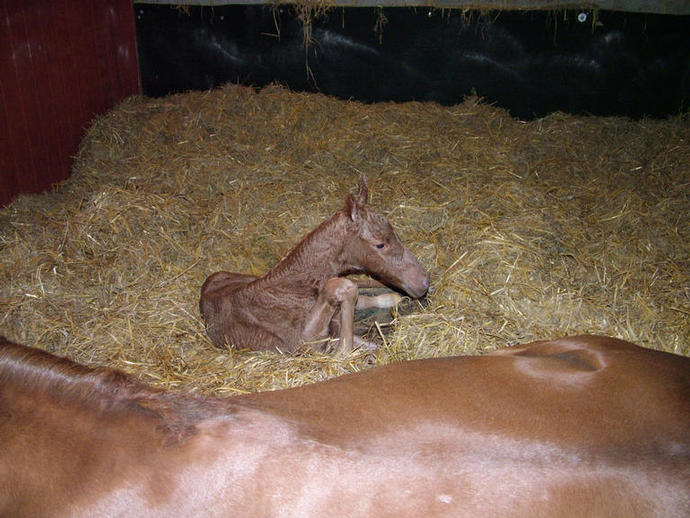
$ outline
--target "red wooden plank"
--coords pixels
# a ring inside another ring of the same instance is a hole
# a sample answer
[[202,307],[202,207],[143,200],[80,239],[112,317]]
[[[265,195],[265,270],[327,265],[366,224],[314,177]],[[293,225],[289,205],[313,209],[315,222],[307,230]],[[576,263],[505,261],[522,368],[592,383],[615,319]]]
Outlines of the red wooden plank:
[[[139,79],[138,74],[134,75],[129,71],[138,70],[138,62],[136,52],[136,45],[124,45],[123,42],[135,42],[135,27],[133,13],[131,9],[127,11],[118,6],[123,0],[108,0],[108,6],[101,15],[101,9],[94,9],[94,36],[104,47],[105,53],[113,58],[109,61],[99,60],[102,75],[108,78],[108,82],[112,85],[111,96],[105,100],[111,105],[122,100],[122,92],[130,92],[134,89],[139,90]],[[94,6],[101,6],[100,2],[94,0]]]
[[[27,139],[29,127],[24,105],[17,101],[21,90],[21,78],[16,66],[17,62],[25,61],[28,51],[28,47],[22,36],[16,33],[23,32],[24,22],[24,12],[11,11],[4,1],[1,8],[2,18],[2,30],[0,30],[0,80],[2,84],[3,121],[0,125],[0,167],[4,185],[22,188],[33,184],[32,172],[36,169]],[[10,191],[3,194],[3,203],[14,194]]]
[[[10,112],[8,105],[10,98],[9,90],[14,86],[15,79],[10,66],[11,54],[7,52],[0,52],[0,59],[0,106],[0,152],[0,205],[5,204],[10,200],[12,195],[18,188],[16,171],[18,171],[18,166],[16,162],[17,157],[9,152],[16,144],[16,135],[10,131],[10,127],[19,125],[12,119],[12,115],[22,115],[15,112]],[[0,49],[8,49],[13,48],[11,34],[11,22],[9,12],[5,3],[0,3]]]
[[0,113],[2,123],[0,125],[0,207],[8,203],[19,189],[16,172],[19,168],[16,162],[18,157],[14,154],[8,152],[12,145],[9,128],[9,115],[6,102],[7,96],[5,93],[5,81],[0,80],[0,107],[2,110]]
[[[60,103],[49,103],[53,109],[52,114],[52,119],[60,131],[54,147],[57,154],[56,162],[59,166],[59,171],[64,171],[70,169],[71,157],[69,150],[73,146],[66,133],[69,129],[69,124],[64,121],[69,121],[69,114],[75,113],[74,106],[80,101],[63,73],[57,73],[51,80],[51,89],[54,99],[60,99]],[[49,3],[48,14],[41,21],[42,40],[48,42],[55,42],[64,41],[64,24],[56,23],[61,11],[55,3]],[[47,44],[48,57],[53,70],[62,71],[69,65],[69,56],[60,45]],[[54,178],[55,182],[61,178]]]
[[23,13],[22,32],[17,31],[17,36],[22,37],[26,52],[13,61],[21,89],[22,103],[27,122],[27,130],[24,136],[25,145],[30,147],[27,151],[33,155],[34,169],[28,172],[32,182],[26,186],[33,192],[40,190],[43,182],[51,184],[59,178],[55,167],[50,165],[55,163],[53,148],[60,143],[60,133],[53,135],[51,120],[54,116],[54,104],[46,101],[47,96],[52,96],[53,77],[50,73],[51,65],[46,54],[46,47],[50,43],[42,39],[40,20],[48,15],[45,3],[29,2]]
[[[95,114],[105,109],[98,100],[107,84],[92,66],[96,54],[100,52],[99,46],[87,38],[90,20],[85,8],[91,8],[89,2],[62,1],[60,6],[54,9],[55,15],[55,40],[61,42],[58,55],[60,64],[52,73],[60,76],[71,92],[61,102],[59,117],[61,121],[69,121],[62,129],[62,145],[68,150],[67,159],[70,163],[77,150],[85,128]],[[69,171],[71,165],[65,168]]]

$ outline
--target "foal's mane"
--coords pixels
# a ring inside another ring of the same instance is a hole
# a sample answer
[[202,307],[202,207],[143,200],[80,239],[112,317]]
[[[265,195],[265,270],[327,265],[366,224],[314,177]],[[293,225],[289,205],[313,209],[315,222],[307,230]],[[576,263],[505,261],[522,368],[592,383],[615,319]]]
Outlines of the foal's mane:
[[163,434],[166,443],[176,442],[194,434],[196,430],[195,426],[200,420],[229,412],[228,405],[222,405],[221,400],[194,396],[189,394],[169,392],[146,385],[120,370],[102,367],[88,367],[39,349],[16,344],[0,336],[0,390],[4,384],[12,384],[33,393],[39,393],[103,413],[128,413],[133,415],[146,416],[154,421],[157,427]]
[[305,274],[309,275],[313,273],[314,266],[309,263],[316,261],[316,268],[320,267],[325,259],[324,255],[332,254],[334,250],[333,244],[334,236],[348,231],[347,219],[342,209],[322,222],[302,238],[265,276],[265,280],[279,278],[287,272],[292,274],[296,264],[301,269],[305,269]]

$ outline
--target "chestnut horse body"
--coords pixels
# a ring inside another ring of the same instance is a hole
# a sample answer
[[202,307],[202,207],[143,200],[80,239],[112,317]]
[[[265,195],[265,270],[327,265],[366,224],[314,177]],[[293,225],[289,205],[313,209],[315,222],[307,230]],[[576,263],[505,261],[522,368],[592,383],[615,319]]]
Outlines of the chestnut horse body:
[[394,364],[300,388],[217,399],[154,390],[115,370],[87,368],[41,351],[0,340],[0,516],[5,517],[324,517],[442,517],[637,516],[690,517],[690,359],[603,337],[575,337],[507,349],[483,356],[420,360]]
[[368,188],[363,174],[358,197],[348,196],[345,207],[310,233],[263,277],[227,272],[216,272],[207,278],[201,289],[200,308],[210,338],[218,346],[228,345],[240,348],[292,350],[306,341],[313,344],[330,336],[339,338],[339,349],[346,353],[355,345],[373,346],[353,334],[354,307],[391,307],[400,297],[393,294],[376,297],[358,297],[357,283],[343,277],[349,273],[365,272],[382,282],[415,298],[423,297],[429,286],[429,276],[414,256],[399,240],[388,221],[366,204]]

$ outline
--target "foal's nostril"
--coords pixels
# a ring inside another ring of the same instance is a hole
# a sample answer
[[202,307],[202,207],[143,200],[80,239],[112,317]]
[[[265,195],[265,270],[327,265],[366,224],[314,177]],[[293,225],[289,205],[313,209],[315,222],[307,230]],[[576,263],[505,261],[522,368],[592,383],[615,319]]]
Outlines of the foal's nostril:
[[428,275],[423,279],[423,280],[421,284],[421,293],[420,297],[424,295],[428,292],[430,285],[430,279]]
[[424,278],[422,284],[425,291],[429,291],[428,290],[430,286],[430,275],[427,273]]
[[411,283],[406,286],[408,287],[404,290],[413,298],[420,298],[424,296],[428,291],[430,286],[430,275],[426,272],[423,273],[419,272],[411,279],[413,279]]

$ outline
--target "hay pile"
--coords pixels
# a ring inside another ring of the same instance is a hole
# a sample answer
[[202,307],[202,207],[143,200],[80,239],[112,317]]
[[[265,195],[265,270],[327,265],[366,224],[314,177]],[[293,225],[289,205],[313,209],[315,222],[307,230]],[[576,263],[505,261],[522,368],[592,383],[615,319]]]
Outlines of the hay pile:
[[441,355],[481,353],[508,344],[583,332],[603,333],[690,356],[690,124],[686,114],[664,122],[554,115],[526,124],[513,119],[503,111],[472,99],[452,108],[420,103],[367,105],[269,87],[260,92],[230,84],[222,89],[157,99],[131,98],[95,122],[83,141],[72,177],[51,194],[22,197],[0,212],[0,332],[17,341],[38,346],[85,363],[117,366],[159,386],[190,386],[205,393],[228,394],[293,386],[365,368],[372,362],[360,351],[343,360],[305,351],[293,355],[216,350],[206,338],[197,305],[200,285],[209,273],[221,269],[258,274],[265,272],[305,233],[341,206],[347,192],[357,187],[360,170],[368,174],[372,203],[387,214],[401,237],[431,273],[433,289],[426,305],[405,316],[394,314],[370,335],[382,342],[375,363]]

